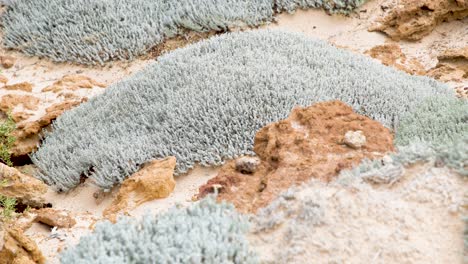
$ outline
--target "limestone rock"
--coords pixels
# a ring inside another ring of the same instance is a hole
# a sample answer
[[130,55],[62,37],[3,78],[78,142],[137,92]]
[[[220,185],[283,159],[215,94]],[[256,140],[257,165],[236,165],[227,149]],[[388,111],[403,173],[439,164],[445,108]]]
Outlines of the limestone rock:
[[0,75],[0,83],[6,84],[7,82],[8,84],[8,78],[3,75]]
[[37,215],[35,219],[36,222],[39,222],[48,225],[52,227],[65,228],[69,228],[73,227],[76,223],[75,219],[72,217],[70,212],[63,210],[58,210],[50,208],[43,208],[36,211],[35,212]]
[[468,1],[464,0],[402,0],[392,2],[390,8],[383,18],[379,19],[376,23],[369,28],[370,31],[381,31],[385,33],[395,40],[405,39],[408,40],[419,40],[430,33],[439,23],[463,18],[468,16]]
[[3,180],[7,183],[2,187],[0,187],[0,194],[18,199],[21,203],[35,207],[41,207],[45,202],[44,196],[47,191],[47,186],[43,182],[32,177],[28,175],[22,173],[16,169],[0,163],[0,180],[3,181]]
[[6,56],[0,56],[0,64],[1,64],[3,68],[7,69],[12,68],[16,61],[16,58],[12,56],[4,55]]
[[24,230],[15,226],[10,227],[0,228],[0,239],[3,235],[2,243],[0,243],[0,264],[33,264],[37,263],[41,264],[45,263],[45,259],[35,242],[24,234]]
[[13,110],[16,106],[22,105],[25,109],[32,110],[37,110],[38,108],[38,104],[40,103],[40,99],[31,95],[30,95],[9,94],[2,96],[0,99],[0,111],[2,111],[6,113]]
[[166,198],[171,194],[175,187],[175,182],[173,175],[176,163],[176,157],[169,157],[162,160],[155,160],[151,162],[134,174],[128,178],[122,183],[117,195],[117,196],[110,206],[104,211],[104,215],[112,220],[115,219],[116,214],[124,210],[130,210],[145,202],[157,199]]
[[242,173],[245,174],[249,174],[254,173],[260,163],[260,161],[258,158],[254,157],[242,157],[237,159],[235,164],[236,168],[237,171]]
[[[252,174],[247,176],[237,170],[236,161],[227,162],[221,169],[218,175],[199,188],[198,198],[201,198],[214,191],[214,185],[220,185],[218,199],[230,201],[242,212],[255,212],[259,208],[266,206],[282,192],[290,187],[304,182],[312,178],[329,181],[335,177],[341,170],[346,169],[358,164],[364,158],[379,158],[394,150],[392,132],[378,122],[353,112],[352,108],[339,101],[331,101],[316,104],[306,108],[295,108],[287,119],[268,125],[257,132],[254,145],[254,150],[261,162]],[[343,144],[343,137],[347,131],[359,131],[363,132],[366,136],[366,144],[358,149],[352,149]]]
[[450,49],[446,50],[437,56],[438,62],[435,67],[428,71],[428,75],[436,79],[443,81],[453,81],[460,82],[468,80],[468,46],[456,49]]
[[350,147],[356,149],[358,149],[362,147],[366,144],[366,138],[362,131],[358,130],[358,131],[347,131],[344,137],[344,144],[345,144]]

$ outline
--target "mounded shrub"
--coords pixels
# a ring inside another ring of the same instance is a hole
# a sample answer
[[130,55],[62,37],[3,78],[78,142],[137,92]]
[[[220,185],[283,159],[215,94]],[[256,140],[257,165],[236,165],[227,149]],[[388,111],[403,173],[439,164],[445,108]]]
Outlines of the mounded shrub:
[[61,263],[74,264],[140,263],[258,263],[257,256],[249,248],[245,234],[248,230],[249,226],[247,219],[237,213],[232,205],[218,204],[210,197],[190,207],[182,209],[172,208],[165,214],[154,216],[145,216],[140,222],[126,218],[119,220],[115,225],[108,222],[99,223],[93,234],[82,238],[77,246],[66,250],[61,255]]
[[328,12],[333,13],[348,13],[352,11],[368,0],[276,0],[276,6],[278,12],[285,11],[291,13],[298,9],[316,8],[320,8],[324,9]]
[[395,128],[403,116],[409,113],[427,97],[453,94],[448,87],[429,78],[412,76],[382,65],[363,56],[339,49],[319,40],[314,40],[299,34],[279,31],[253,31],[240,33],[227,34],[183,48],[163,56],[159,60],[134,76],[111,86],[102,94],[59,117],[53,125],[53,132],[46,137],[38,151],[31,158],[42,171],[37,177],[65,192],[78,184],[82,175],[91,177],[103,188],[108,188],[123,180],[147,161],[172,155],[177,158],[176,174],[184,173],[198,163],[204,166],[219,165],[226,159],[230,159],[246,154],[252,154],[253,141],[256,131],[267,124],[286,118],[294,106],[305,106],[321,101],[337,99],[349,104],[354,110],[377,120],[391,128]]
[[404,118],[401,122],[398,129],[395,140],[397,145],[407,145],[417,140],[429,142],[434,145],[445,145],[453,141],[457,138],[463,135],[468,135],[468,101],[462,99],[458,99],[454,97],[431,97],[426,100],[415,109],[414,112]]
[[153,47],[161,43],[167,38],[180,34],[183,30],[206,31],[225,31],[231,26],[257,26],[273,20],[274,10],[291,12],[297,8],[321,7],[333,12],[348,12],[364,1],[360,0],[220,0],[179,0],[175,1],[163,0],[30,0],[14,1],[8,0],[9,7],[3,17],[4,34],[3,43],[5,47],[19,50],[31,56],[47,57],[55,61],[62,62],[66,61],[87,64],[100,64],[114,60],[129,60],[146,53]]
[[166,38],[179,34],[181,29],[188,29],[197,31],[226,30],[228,26],[245,25],[258,25],[264,22],[271,20],[273,13],[271,0],[180,0],[174,1],[158,0],[23,0],[14,2],[3,16],[4,34],[4,45],[9,48],[19,49],[28,55],[46,57],[59,62],[69,61],[85,64],[100,64],[113,60],[130,60],[137,56],[144,54],[151,48],[160,43]]

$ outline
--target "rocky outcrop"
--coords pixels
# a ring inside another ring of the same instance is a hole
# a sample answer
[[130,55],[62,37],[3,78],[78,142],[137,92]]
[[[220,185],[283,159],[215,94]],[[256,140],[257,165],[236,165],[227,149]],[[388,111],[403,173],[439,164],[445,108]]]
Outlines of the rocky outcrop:
[[0,98],[0,111],[5,112],[5,113],[12,112],[17,106],[21,106],[26,109],[29,110],[37,110],[40,102],[40,99],[34,96],[30,95],[11,94],[7,94]]
[[[268,125],[257,132],[253,149],[261,161],[250,174],[238,169],[237,161],[228,162],[221,169],[218,175],[200,188],[198,198],[203,197],[217,189],[219,194],[217,199],[231,201],[241,212],[256,212],[257,209],[265,206],[284,190],[313,178],[329,181],[335,177],[341,170],[349,168],[357,164],[364,158],[377,158],[394,149],[393,144],[393,137],[391,131],[370,118],[354,113],[351,107],[339,101],[333,101],[316,104],[305,108],[295,108],[287,119]],[[366,138],[365,143],[358,148],[350,147],[344,143],[344,136],[349,131],[359,131]]]
[[33,207],[42,207],[45,202],[44,196],[47,191],[47,186],[43,182],[32,177],[28,175],[22,173],[16,169],[5,165],[0,162],[0,181],[4,181],[4,185],[0,186],[0,194],[10,197],[16,198],[20,202],[25,205],[29,205]]
[[468,79],[468,46],[456,49],[450,49],[446,50],[441,54],[437,56],[438,61],[437,65],[433,69],[429,70],[428,75],[436,79],[443,81],[453,81],[460,82]]
[[386,14],[368,29],[371,31],[381,31],[385,33],[395,40],[405,39],[408,40],[418,40],[429,34],[439,23],[463,18],[468,16],[468,1],[464,0],[403,0],[399,1],[393,1],[390,5]]
[[62,210],[58,210],[50,208],[42,208],[35,211],[34,214],[36,214],[35,221],[41,223],[45,224],[52,227],[65,228],[69,228],[73,227],[76,223],[75,219],[72,216],[70,212]]
[[173,175],[176,163],[176,157],[169,157],[162,160],[155,160],[149,163],[137,172],[128,178],[122,183],[117,195],[117,196],[110,206],[104,211],[104,215],[114,221],[116,216],[119,212],[130,210],[145,202],[157,199],[166,198],[171,194],[175,187],[175,182]]
[[393,67],[399,70],[401,70],[413,75],[423,75],[426,73],[422,64],[418,60],[414,59],[408,59],[401,49],[399,45],[395,43],[389,44],[377,45],[364,53],[378,60],[383,64],[387,66]]
[[45,259],[35,242],[24,234],[25,230],[17,226],[4,226],[3,229],[0,225],[0,264],[41,264],[45,263]]

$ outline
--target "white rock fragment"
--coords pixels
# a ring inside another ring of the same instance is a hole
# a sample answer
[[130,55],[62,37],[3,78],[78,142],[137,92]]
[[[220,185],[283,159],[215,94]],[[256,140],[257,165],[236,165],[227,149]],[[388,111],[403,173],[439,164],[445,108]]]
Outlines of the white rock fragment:
[[358,131],[347,131],[344,137],[344,143],[348,146],[354,149],[358,149],[362,147],[366,144],[366,138],[362,131],[358,130]]
[[254,173],[260,163],[260,160],[256,157],[242,157],[238,159],[237,159],[235,164],[236,170],[244,174],[250,174]]

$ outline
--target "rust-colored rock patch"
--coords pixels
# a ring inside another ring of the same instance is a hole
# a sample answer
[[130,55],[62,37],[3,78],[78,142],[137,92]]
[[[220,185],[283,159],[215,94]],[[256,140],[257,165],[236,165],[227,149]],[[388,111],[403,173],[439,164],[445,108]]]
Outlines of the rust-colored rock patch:
[[422,64],[418,60],[414,59],[408,59],[401,49],[399,45],[395,43],[390,44],[386,44],[375,46],[364,53],[378,60],[383,64],[406,72],[413,75],[423,75],[426,73]]
[[392,5],[386,15],[369,28],[370,31],[381,31],[385,33],[395,40],[405,39],[408,40],[419,40],[430,33],[437,25],[443,22],[464,18],[468,16],[468,1],[464,0],[403,0],[392,2],[393,6]]
[[13,109],[19,105],[22,105],[25,109],[32,110],[37,110],[40,102],[40,99],[31,95],[30,95],[9,94],[2,96],[0,100],[0,111],[7,113],[7,112],[12,111],[13,111]]
[[176,157],[169,157],[162,160],[155,160],[146,165],[141,169],[123,182],[118,192],[117,196],[109,207],[104,212],[104,216],[114,221],[118,213],[123,211],[130,210],[146,202],[157,199],[165,198],[169,196],[175,188],[175,182],[173,175],[176,163]]
[[[363,158],[376,158],[394,150],[393,143],[393,136],[390,130],[384,127],[378,122],[353,112],[352,108],[339,101],[330,101],[303,108],[295,108],[287,119],[268,125],[257,132],[255,139],[254,150],[261,162],[251,174],[245,174],[236,170],[236,161],[227,162],[222,168],[218,175],[199,188],[199,199],[218,189],[218,199],[232,202],[240,211],[254,213],[259,208],[266,206],[284,190],[313,178],[329,181],[342,170],[357,165]],[[365,144],[358,149],[352,148],[344,144],[344,136],[349,131],[361,131],[366,138]]]

